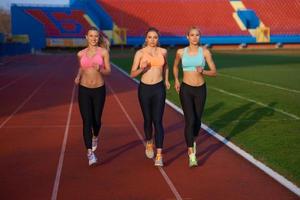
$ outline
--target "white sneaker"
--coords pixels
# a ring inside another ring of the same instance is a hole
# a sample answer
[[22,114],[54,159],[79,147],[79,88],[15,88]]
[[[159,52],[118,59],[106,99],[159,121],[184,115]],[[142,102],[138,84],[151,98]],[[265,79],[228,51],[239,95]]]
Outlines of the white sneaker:
[[97,159],[96,155],[92,152],[88,154],[87,155],[89,163],[89,166],[93,165],[97,163]]
[[162,154],[157,154],[156,156],[154,165],[160,167],[164,166],[163,165],[163,161]]
[[98,141],[98,137],[93,137],[92,140],[92,151],[94,152],[97,148]]
[[154,156],[153,143],[149,142],[147,142],[146,145],[145,153],[147,158],[151,159],[155,157]]
[[195,155],[195,153],[191,153],[189,156],[189,167],[194,167],[198,166],[197,159]]

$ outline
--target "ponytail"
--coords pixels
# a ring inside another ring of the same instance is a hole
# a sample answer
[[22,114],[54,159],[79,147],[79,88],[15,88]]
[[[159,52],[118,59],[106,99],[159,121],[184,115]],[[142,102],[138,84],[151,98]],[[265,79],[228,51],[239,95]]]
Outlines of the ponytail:
[[98,45],[103,48],[104,48],[109,51],[110,49],[110,43],[109,39],[102,34],[99,34],[99,44]]

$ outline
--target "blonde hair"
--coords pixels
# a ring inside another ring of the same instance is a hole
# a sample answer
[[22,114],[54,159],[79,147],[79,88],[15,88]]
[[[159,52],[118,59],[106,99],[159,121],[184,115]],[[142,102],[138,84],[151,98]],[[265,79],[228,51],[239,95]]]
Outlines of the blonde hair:
[[87,33],[90,31],[97,31],[99,35],[99,37],[98,46],[99,46],[108,50],[109,52],[110,47],[110,43],[108,38],[101,32],[95,27],[94,26],[90,27],[87,31]]
[[192,30],[197,30],[199,33],[201,37],[201,33],[200,28],[199,28],[195,26],[191,26],[186,33],[187,37]]
[[[190,36],[189,35],[192,30],[197,30],[198,31],[200,36],[201,36],[201,33],[200,28],[199,28],[195,26],[191,26],[186,33],[186,36]],[[199,39],[198,44],[199,46],[201,44]]]
[[100,38],[99,36],[99,46],[108,50],[109,52],[110,48],[110,44],[109,39],[104,36],[103,34],[99,34]]

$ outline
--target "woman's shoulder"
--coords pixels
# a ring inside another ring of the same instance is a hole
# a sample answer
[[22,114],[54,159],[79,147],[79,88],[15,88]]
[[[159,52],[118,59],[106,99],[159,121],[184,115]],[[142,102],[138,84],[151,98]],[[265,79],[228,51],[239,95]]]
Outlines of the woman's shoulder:
[[108,50],[105,48],[101,47],[97,47],[97,51],[101,53],[103,55],[108,53]]
[[201,50],[202,49],[204,55],[208,55],[206,54],[210,55],[211,54],[209,50],[206,46],[201,46]]
[[142,49],[137,50],[135,54],[136,56],[140,56],[144,54],[145,53],[144,48],[140,48]]
[[136,53],[146,53],[146,47],[142,47],[144,48],[140,48],[139,51],[138,49]]
[[160,47],[158,47],[160,52],[163,54],[166,54],[167,53],[167,49]]
[[182,55],[184,52],[185,48],[179,48],[178,50],[177,48],[176,54]]
[[86,48],[83,49],[77,52],[77,56],[80,57],[82,57],[84,53],[86,50]]
[[207,48],[208,47],[204,45],[200,45],[199,48],[200,48],[204,51],[209,51],[209,49]]

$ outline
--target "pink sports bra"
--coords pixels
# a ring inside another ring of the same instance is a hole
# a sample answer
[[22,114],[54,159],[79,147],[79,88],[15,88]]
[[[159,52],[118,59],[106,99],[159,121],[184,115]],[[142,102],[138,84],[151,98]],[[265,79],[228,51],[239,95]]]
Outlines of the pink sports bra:
[[96,64],[99,65],[100,68],[103,67],[103,59],[101,55],[101,49],[99,48],[97,48],[97,51],[94,56],[90,57],[87,54],[87,47],[79,52],[80,59],[80,63],[82,68],[89,68]]

